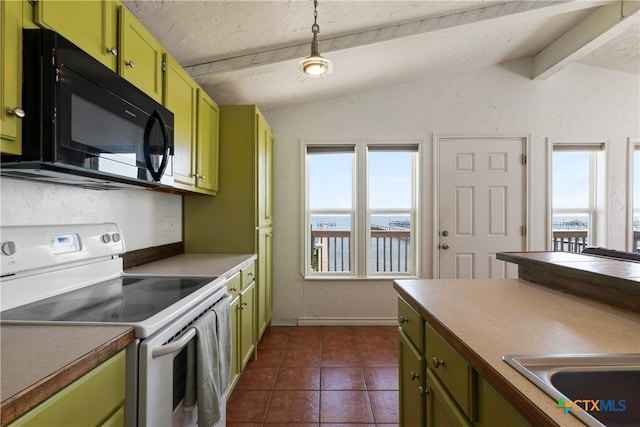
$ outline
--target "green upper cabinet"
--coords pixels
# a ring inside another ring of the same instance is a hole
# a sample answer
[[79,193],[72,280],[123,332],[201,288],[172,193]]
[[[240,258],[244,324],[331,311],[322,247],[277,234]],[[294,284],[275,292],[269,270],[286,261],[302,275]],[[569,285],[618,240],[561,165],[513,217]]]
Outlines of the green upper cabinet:
[[2,110],[0,114],[0,152],[11,154],[21,154],[22,149],[21,136],[22,96],[22,63],[21,59],[22,45],[22,9],[23,3],[19,1],[0,1],[0,8],[0,98]]
[[199,91],[197,109],[198,111],[197,134],[196,175],[196,189],[201,189],[211,194],[216,194],[218,187],[218,160],[219,126],[219,109],[216,103],[200,88]]
[[174,113],[174,144],[175,148],[174,159],[174,178],[175,182],[191,186],[195,185],[196,134],[197,116],[198,85],[175,60],[170,54],[165,54],[165,62],[166,66],[163,92],[164,100],[163,105]]
[[119,36],[120,47],[118,69],[119,74],[157,101],[162,103],[163,72],[162,66],[164,51],[163,47],[126,7],[120,5],[119,10],[120,17]]
[[268,226],[272,224],[272,154],[273,137],[269,126],[266,120],[262,114],[257,114],[257,138],[259,187],[258,188],[258,227]]
[[35,23],[44,28],[54,30],[85,51],[111,69],[116,71],[118,50],[117,37],[117,30],[118,26],[117,15],[118,2],[110,0],[74,1],[44,0],[37,0],[35,10]]

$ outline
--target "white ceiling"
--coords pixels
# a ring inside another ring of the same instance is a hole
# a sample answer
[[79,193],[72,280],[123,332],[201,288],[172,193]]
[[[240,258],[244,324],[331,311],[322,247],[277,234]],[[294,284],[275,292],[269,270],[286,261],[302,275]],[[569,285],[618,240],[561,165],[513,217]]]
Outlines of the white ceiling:
[[318,17],[321,54],[334,63],[334,73],[322,78],[310,78],[298,73],[297,62],[309,55],[313,17],[312,0],[248,1],[123,0],[125,4],[157,38],[171,54],[219,104],[257,104],[264,111],[288,107],[298,104],[426,78],[432,73],[453,72],[529,57],[533,58],[530,78],[549,78],[569,63],[577,61],[582,63],[640,75],[640,0],[628,0],[624,2],[579,0],[569,1],[432,1],[363,1],[319,0]]

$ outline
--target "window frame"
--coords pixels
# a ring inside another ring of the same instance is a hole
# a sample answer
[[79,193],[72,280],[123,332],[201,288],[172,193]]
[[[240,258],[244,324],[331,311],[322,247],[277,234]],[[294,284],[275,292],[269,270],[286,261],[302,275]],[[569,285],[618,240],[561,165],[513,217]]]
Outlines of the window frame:
[[[553,235],[553,217],[557,214],[586,214],[590,220],[587,232],[589,246],[598,245],[606,245],[608,207],[606,202],[607,192],[606,184],[608,180],[607,155],[607,140],[594,139],[564,140],[554,140],[548,139],[548,146],[548,236],[548,250],[554,250]],[[589,207],[585,208],[565,208],[553,209],[553,155],[555,151],[584,151],[590,153],[589,178]]]
[[[398,140],[388,141],[358,140],[339,142],[313,141],[301,141],[303,186],[301,186],[304,218],[304,230],[302,238],[302,251],[301,274],[305,279],[314,280],[345,280],[411,278],[418,277],[420,273],[420,256],[419,251],[420,185],[422,140]],[[311,270],[311,214],[344,214],[344,212],[332,209],[310,209],[310,184],[308,147],[337,147],[355,145],[352,174],[352,231],[352,241],[350,250],[351,264],[351,272],[315,272]],[[408,209],[369,209],[369,166],[368,155],[370,146],[405,147],[415,147],[415,152],[412,158],[412,182],[411,199],[412,207]],[[374,272],[370,269],[371,259],[371,242],[370,217],[380,212],[410,213],[411,226],[410,237],[411,263],[410,272]]]

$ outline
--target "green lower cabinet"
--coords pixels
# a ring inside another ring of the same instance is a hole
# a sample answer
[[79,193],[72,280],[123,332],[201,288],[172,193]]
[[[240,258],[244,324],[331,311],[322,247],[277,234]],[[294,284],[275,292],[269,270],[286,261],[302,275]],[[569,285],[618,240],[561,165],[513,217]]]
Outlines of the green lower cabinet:
[[123,350],[37,406],[10,424],[11,427],[24,426],[46,426],[51,427],[62,426],[124,426],[124,408],[126,381],[126,352]]
[[399,344],[399,397],[400,425],[404,427],[523,427],[529,425],[523,418],[471,365],[431,324],[426,322],[413,306],[399,297],[398,304]]
[[239,356],[240,352],[239,349],[240,335],[239,322],[240,310],[238,309],[240,305],[240,298],[239,295],[233,298],[230,305],[232,342],[232,358],[229,388],[227,392],[227,396],[229,398],[239,378],[241,372]]
[[486,380],[482,380],[480,385],[481,391],[479,396],[480,400],[480,427],[524,427],[530,425]]
[[406,427],[425,426],[425,399],[424,395],[425,387],[425,360],[421,353],[414,346],[402,330],[399,330],[399,386],[400,418],[400,425]]
[[256,325],[255,286],[255,281],[249,286],[242,290],[240,297],[240,303],[237,309],[240,313],[239,318],[240,325],[239,350],[239,355],[240,369],[243,369],[253,355],[255,348]]
[[426,425],[429,427],[470,427],[472,425],[450,395],[447,390],[440,382],[429,367],[427,370],[427,421]]

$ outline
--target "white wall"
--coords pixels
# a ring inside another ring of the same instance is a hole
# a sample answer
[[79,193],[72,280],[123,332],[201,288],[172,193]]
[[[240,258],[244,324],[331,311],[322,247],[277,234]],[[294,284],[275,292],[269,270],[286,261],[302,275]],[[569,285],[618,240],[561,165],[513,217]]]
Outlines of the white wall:
[[[181,196],[144,190],[111,190],[107,191],[91,190],[70,186],[33,183],[14,179],[0,178],[0,198],[1,202],[0,225],[4,226],[17,225],[28,225],[115,222],[119,226],[125,241],[125,246],[127,251],[182,241],[182,211]],[[172,232],[165,231],[165,220],[167,216],[173,217],[175,226]]]
[[[343,281],[337,282],[305,281],[300,274],[302,238],[302,221],[300,140],[379,139],[385,138],[424,139],[426,168],[432,164],[433,134],[498,135],[504,134],[530,136],[529,171],[529,250],[547,250],[547,138],[606,138],[608,142],[608,193],[609,225],[607,246],[625,250],[626,228],[627,139],[640,135],[640,80],[638,76],[578,64],[570,66],[544,81],[533,81],[528,78],[530,60],[523,60],[503,65],[429,76],[421,81],[392,87],[374,88],[367,92],[265,113],[274,133],[274,324],[294,324],[300,319],[325,322],[381,320],[396,318],[396,300],[391,281]],[[426,228],[423,241],[423,277],[431,277],[433,253],[431,204],[427,204],[422,220]],[[431,200],[433,180],[428,170],[423,181],[424,199]]]

